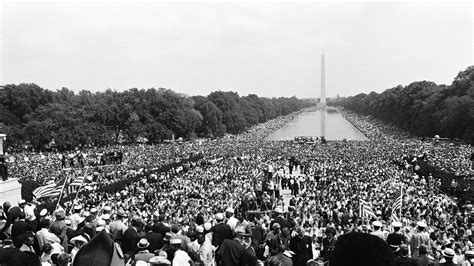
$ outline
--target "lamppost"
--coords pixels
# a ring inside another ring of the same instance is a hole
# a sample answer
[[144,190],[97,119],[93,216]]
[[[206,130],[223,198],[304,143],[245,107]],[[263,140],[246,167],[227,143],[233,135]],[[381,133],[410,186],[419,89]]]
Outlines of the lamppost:
[[0,175],[3,181],[6,181],[7,179],[7,168],[5,154],[4,147],[4,143],[6,140],[6,134],[0,134]]

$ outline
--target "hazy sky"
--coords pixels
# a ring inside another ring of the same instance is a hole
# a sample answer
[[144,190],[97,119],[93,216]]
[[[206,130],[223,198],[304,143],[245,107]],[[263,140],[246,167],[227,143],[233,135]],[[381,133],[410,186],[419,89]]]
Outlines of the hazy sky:
[[54,90],[66,87],[77,92],[81,90],[102,91],[108,88],[117,89],[163,87],[190,95],[206,95],[215,90],[237,91],[241,95],[252,93],[267,97],[278,96],[319,97],[320,79],[320,57],[323,52],[326,56],[326,80],[328,96],[346,96],[373,91],[379,92],[397,85],[407,85],[413,81],[428,80],[441,84],[450,84],[458,72],[473,64],[473,4],[469,2],[424,2],[408,3],[394,2],[280,3],[274,2],[234,3],[110,2],[16,2],[1,0],[0,63],[0,84],[31,82],[48,89]]

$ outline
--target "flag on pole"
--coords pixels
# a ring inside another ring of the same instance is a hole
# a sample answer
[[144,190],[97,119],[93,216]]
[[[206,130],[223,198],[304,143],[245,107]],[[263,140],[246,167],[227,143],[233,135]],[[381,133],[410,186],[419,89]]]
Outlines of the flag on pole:
[[83,183],[85,178],[84,176],[81,176],[77,177],[71,182],[69,186],[78,186],[78,187],[82,186]]
[[398,197],[397,198],[392,205],[392,210],[394,211],[400,209],[402,206],[402,195],[401,195]]
[[372,217],[376,219],[377,219],[377,217],[374,211],[373,211],[371,203],[366,201],[362,199],[360,199],[361,213],[361,217],[368,216]]
[[400,222],[400,220],[397,216],[395,211],[393,210],[392,209],[391,217],[392,221],[396,222]]
[[37,199],[48,197],[56,197],[60,195],[61,191],[61,186],[58,186],[54,183],[51,184],[43,186],[37,188],[32,192],[34,197]]

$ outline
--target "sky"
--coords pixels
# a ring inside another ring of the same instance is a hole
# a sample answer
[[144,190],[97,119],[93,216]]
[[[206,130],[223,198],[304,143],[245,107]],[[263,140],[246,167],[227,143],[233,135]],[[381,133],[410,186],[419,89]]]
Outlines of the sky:
[[453,2],[262,2],[142,2],[120,1],[86,2],[76,1],[56,2],[0,0],[0,85],[26,83],[35,83],[46,89],[57,90],[66,87],[76,92],[81,90],[104,91],[109,88],[121,91],[132,88],[166,88],[189,95],[207,95],[215,90],[236,91],[242,96],[253,93],[264,97],[319,97],[321,74],[321,54],[325,54],[327,96],[349,96],[361,93],[380,92],[398,85],[405,86],[415,81],[428,80],[440,84],[450,84],[458,73],[473,64],[473,5],[471,1]]

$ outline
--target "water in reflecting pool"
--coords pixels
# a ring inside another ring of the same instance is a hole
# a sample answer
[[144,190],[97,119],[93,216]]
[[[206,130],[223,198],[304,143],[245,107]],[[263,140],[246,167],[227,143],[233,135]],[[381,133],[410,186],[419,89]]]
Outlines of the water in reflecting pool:
[[285,126],[274,132],[267,137],[268,140],[292,140],[298,136],[312,136],[317,137],[324,136],[328,140],[340,140],[344,139],[351,140],[367,140],[367,137],[364,135],[348,121],[338,112],[329,112],[325,110],[317,110],[303,113]]

